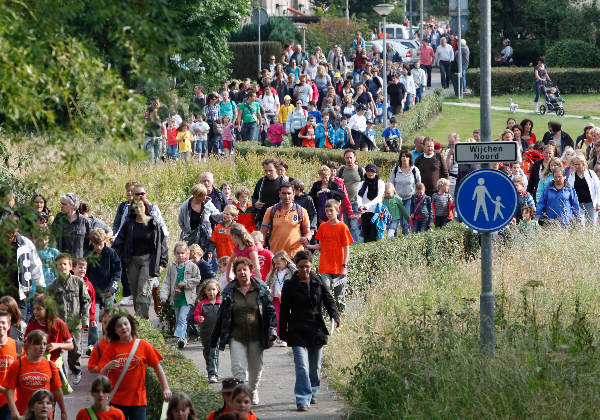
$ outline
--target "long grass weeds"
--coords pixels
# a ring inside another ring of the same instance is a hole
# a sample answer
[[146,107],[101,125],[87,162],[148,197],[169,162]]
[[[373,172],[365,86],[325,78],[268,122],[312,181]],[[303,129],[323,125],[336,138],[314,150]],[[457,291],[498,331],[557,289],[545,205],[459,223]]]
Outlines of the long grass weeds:
[[512,244],[495,254],[494,265],[496,345],[494,358],[482,356],[479,344],[480,261],[465,262],[447,261],[447,265],[406,267],[387,278],[381,279],[364,293],[364,301],[350,304],[325,353],[324,370],[350,401],[350,419],[447,418],[596,418],[600,405],[600,383],[597,379],[598,367],[598,329],[600,323],[597,251],[599,242],[594,232],[574,230],[552,229],[524,237],[517,236]]

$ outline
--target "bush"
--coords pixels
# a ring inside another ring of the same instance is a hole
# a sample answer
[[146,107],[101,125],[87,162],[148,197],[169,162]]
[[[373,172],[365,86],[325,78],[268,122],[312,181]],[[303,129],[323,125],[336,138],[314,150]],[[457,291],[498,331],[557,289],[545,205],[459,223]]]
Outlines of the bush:
[[[548,71],[552,79],[558,86],[562,93],[595,93],[600,92],[600,69],[566,68],[549,68]],[[492,95],[498,95],[514,93],[533,93],[534,72],[533,68],[525,68],[510,67],[506,68],[496,68],[492,69]],[[480,74],[479,69],[467,69],[467,79],[468,87],[472,89],[474,95],[480,96]]]
[[[210,412],[221,405],[221,396],[209,390],[205,377],[196,367],[191,360],[185,358],[181,352],[173,347],[166,344],[163,337],[149,321],[140,318],[136,318],[139,323],[138,336],[150,342],[160,353],[163,357],[161,364],[164,370],[170,387],[173,392],[186,392],[191,398],[198,418],[206,418]],[[153,369],[148,368],[146,378],[147,397],[148,401],[147,412],[147,418],[154,419],[160,418],[163,402],[162,389]]]
[[444,97],[444,93],[443,89],[437,89],[431,94],[425,96],[419,104],[417,104],[407,112],[396,116],[398,128],[403,134],[404,145],[408,144],[418,131],[425,126],[430,118],[442,111],[442,105]]
[[323,17],[319,22],[315,23],[309,24],[306,30],[306,36],[307,50],[312,52],[316,46],[321,46],[323,50],[324,54],[328,54],[330,48],[334,45],[339,45],[346,55],[350,55],[353,39],[357,31],[362,31],[363,35],[369,34],[370,30],[367,24],[363,21],[356,19],[351,19],[348,24],[345,18],[339,17]]
[[565,67],[595,68],[600,67],[600,49],[589,43],[581,40],[565,39],[557,42],[548,49],[545,56],[548,66]]
[[[230,64],[232,71],[232,77],[239,79],[247,78],[256,79],[258,72],[258,42],[229,42],[229,48],[233,54],[233,58]],[[282,51],[282,47],[280,43],[275,41],[263,41],[261,44],[261,60],[262,66],[266,66],[270,55],[274,55],[278,58]]]

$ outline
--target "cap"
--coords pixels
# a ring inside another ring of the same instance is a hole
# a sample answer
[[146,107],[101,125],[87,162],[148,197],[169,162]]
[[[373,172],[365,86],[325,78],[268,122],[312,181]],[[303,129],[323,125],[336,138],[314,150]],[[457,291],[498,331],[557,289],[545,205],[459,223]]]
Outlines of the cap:
[[373,124],[375,123],[371,120],[367,120],[366,123],[367,124]]
[[336,72],[334,75],[334,78],[341,78],[341,76],[340,72]]
[[374,164],[370,163],[372,164],[367,164],[365,168],[365,172],[371,171],[377,173],[378,173],[378,167]]
[[291,101],[291,96],[289,95],[285,95],[284,98],[284,102],[286,99]]
[[222,380],[222,387],[221,392],[233,392],[234,388],[238,385],[244,383],[244,381],[237,378],[231,377]]
[[357,107],[357,111],[366,110],[366,107],[362,104],[358,104]]

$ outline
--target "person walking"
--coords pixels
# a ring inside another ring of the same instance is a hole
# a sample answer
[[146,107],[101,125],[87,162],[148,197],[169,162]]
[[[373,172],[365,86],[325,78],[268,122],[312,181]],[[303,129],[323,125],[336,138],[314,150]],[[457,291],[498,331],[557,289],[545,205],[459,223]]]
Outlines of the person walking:
[[452,47],[447,42],[445,37],[440,39],[440,44],[435,52],[435,63],[439,64],[440,71],[442,88],[446,89],[449,87],[450,79],[450,64],[454,59],[454,51]]

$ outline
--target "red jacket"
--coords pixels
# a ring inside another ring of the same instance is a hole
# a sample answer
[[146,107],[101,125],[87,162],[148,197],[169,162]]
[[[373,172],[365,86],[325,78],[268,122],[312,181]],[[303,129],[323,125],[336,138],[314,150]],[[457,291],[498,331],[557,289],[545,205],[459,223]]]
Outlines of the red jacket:
[[90,322],[95,319],[95,315],[96,311],[95,306],[95,301],[96,295],[94,287],[87,277],[84,276],[83,279],[86,286],[87,286],[89,295],[91,299],[91,301],[89,313]]

